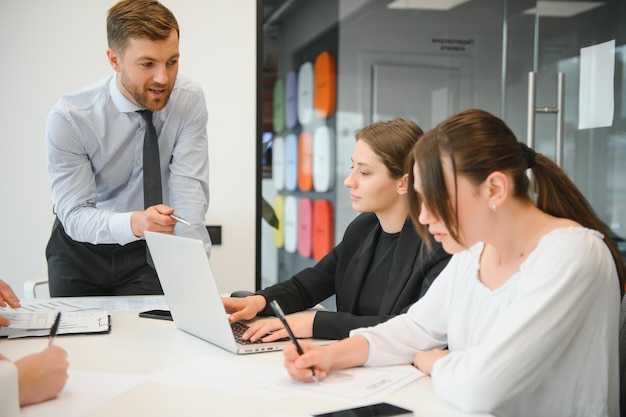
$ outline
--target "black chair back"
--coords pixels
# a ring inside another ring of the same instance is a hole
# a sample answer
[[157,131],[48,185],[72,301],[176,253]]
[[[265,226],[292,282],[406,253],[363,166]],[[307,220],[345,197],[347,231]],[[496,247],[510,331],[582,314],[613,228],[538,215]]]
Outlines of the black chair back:
[[626,417],[626,296],[622,298],[622,307],[619,316],[619,363],[620,385],[619,392],[621,416]]

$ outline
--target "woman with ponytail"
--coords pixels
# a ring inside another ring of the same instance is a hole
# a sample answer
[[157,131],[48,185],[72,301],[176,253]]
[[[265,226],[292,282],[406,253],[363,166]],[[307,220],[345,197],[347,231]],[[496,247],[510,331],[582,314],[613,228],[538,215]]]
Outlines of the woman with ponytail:
[[621,296],[624,288],[624,264],[603,225],[581,192],[555,163],[518,141],[503,121],[483,110],[467,109],[445,120],[421,138],[412,151],[414,166],[408,182],[416,192],[410,194],[410,211],[422,237],[431,235],[454,257],[429,290],[408,312],[377,326],[353,330],[349,339],[324,347],[306,345],[300,357],[292,345],[284,351],[286,368],[293,378],[310,381],[312,367],[320,379],[335,369],[364,365],[372,366],[410,363],[431,377],[438,396],[467,412],[486,412],[504,416],[619,416],[618,322]]

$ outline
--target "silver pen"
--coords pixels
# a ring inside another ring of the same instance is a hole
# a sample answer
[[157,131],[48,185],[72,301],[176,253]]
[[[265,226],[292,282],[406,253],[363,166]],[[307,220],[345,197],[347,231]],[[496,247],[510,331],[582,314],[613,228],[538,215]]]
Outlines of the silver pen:
[[183,218],[172,213],[172,214],[169,215],[171,218],[188,226],[189,226],[193,225],[187,220]]

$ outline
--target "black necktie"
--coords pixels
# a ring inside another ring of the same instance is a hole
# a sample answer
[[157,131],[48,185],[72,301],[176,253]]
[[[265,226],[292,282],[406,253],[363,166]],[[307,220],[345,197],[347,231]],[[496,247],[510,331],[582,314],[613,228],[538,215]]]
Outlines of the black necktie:
[[162,203],[162,189],[159,154],[158,140],[155,128],[152,121],[152,111],[146,110],[139,111],[146,123],[146,127],[143,146],[143,171],[144,209],[154,205]]
[[[152,119],[153,111],[145,110],[140,110],[139,112],[146,122],[146,127],[143,146],[143,179],[144,201],[144,209],[154,205],[162,203],[162,188],[160,167],[160,163],[157,134]],[[146,245],[147,259],[147,263],[154,269],[154,265],[149,250]]]

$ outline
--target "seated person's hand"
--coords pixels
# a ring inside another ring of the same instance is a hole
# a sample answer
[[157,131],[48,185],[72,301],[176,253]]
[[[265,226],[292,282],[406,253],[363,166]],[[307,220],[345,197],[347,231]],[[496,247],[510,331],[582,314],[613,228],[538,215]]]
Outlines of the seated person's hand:
[[[250,328],[241,336],[245,340],[250,339],[250,341],[255,342],[260,338],[265,342],[269,342],[290,337],[282,324],[278,318],[269,318],[256,321],[256,322],[249,324]],[[307,312],[294,315],[290,315],[286,317],[290,327],[297,338],[312,338],[312,328],[315,315],[315,312]]]
[[67,380],[68,376],[67,371],[69,364],[66,358],[67,354],[63,349],[57,346],[52,346],[39,353],[26,356],[15,362],[18,372],[18,384],[20,406],[38,403],[55,397],[61,392]]
[[434,364],[437,360],[447,355],[450,352],[447,350],[434,349],[429,351],[420,352],[415,355],[413,365],[418,369],[428,375],[431,375]]
[[292,343],[287,346],[283,351],[284,361],[285,368],[290,376],[295,379],[304,382],[313,382],[311,366],[315,370],[315,374],[320,381],[325,378],[328,372],[330,372],[332,364],[332,355],[329,351],[327,346],[319,346],[303,342],[299,342],[303,350],[304,354],[300,355],[297,350],[296,346]]
[[15,294],[12,289],[8,284],[1,280],[0,281],[0,307],[7,307],[7,305],[13,308],[17,308],[21,307],[19,298]]
[[228,319],[231,323],[243,320],[249,320],[255,317],[258,313],[264,309],[266,305],[266,301],[264,297],[260,295],[255,295],[243,298],[229,297],[222,298],[223,303],[226,311],[229,315]]
[[[8,307],[17,308],[21,307],[20,300],[15,294],[12,289],[8,284],[1,280],[0,281],[0,307]],[[10,325],[10,321],[5,317],[0,316],[0,327],[6,327]]]

